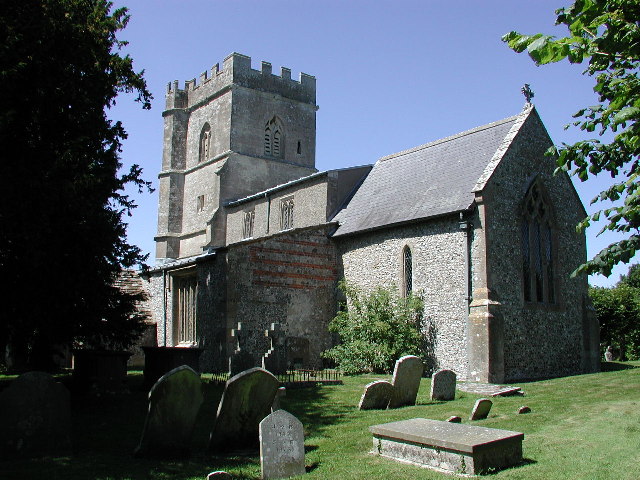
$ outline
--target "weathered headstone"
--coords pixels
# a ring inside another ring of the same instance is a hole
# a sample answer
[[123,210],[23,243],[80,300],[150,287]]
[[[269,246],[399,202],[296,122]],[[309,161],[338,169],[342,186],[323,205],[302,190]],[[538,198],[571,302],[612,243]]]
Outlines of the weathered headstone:
[[488,399],[482,398],[483,399],[478,399],[475,403],[471,413],[470,420],[479,420],[487,418],[492,406],[492,401]]
[[612,346],[608,346],[606,350],[604,355],[607,362],[612,362],[614,359],[614,354]]
[[415,405],[422,375],[424,367],[423,362],[416,356],[409,355],[399,358],[395,365],[392,383],[394,389],[388,408],[395,408],[407,405]]
[[446,400],[444,401],[454,400],[455,396],[456,382],[456,374],[451,370],[443,369],[434,373],[432,377],[430,396],[431,400]]
[[358,407],[360,410],[371,409],[386,409],[393,393],[393,386],[389,381],[379,380],[370,383],[366,385]]
[[286,396],[286,388],[284,387],[279,387],[277,391],[271,408],[271,412],[275,412],[277,410],[281,409],[281,405],[280,402],[282,397]]
[[305,470],[304,436],[302,423],[294,416],[284,410],[278,410],[262,420],[259,425],[260,453],[262,479],[282,479],[304,474]]
[[188,455],[196,417],[203,401],[202,386],[200,376],[190,367],[183,365],[172,370],[161,377],[149,391],[149,407],[140,442],[134,454],[139,457],[147,456],[156,457],[180,457]]
[[462,421],[461,417],[457,416],[450,416],[447,420],[447,422],[456,423],[461,423]]
[[223,471],[215,471],[217,472],[212,472],[207,476],[207,480],[232,480],[233,477],[228,473]]
[[255,367],[230,378],[227,382],[219,405],[215,422],[210,437],[209,447],[211,451],[227,451],[237,449],[256,449],[258,445],[258,427],[261,420],[269,414],[278,388],[279,382],[275,376],[263,369]]
[[50,375],[42,372],[28,372],[15,379],[0,395],[0,459],[55,454],[64,455],[71,453],[71,416],[69,391]]
[[531,408],[527,406],[522,406],[518,409],[517,413],[520,414],[524,414],[529,413],[531,412]]

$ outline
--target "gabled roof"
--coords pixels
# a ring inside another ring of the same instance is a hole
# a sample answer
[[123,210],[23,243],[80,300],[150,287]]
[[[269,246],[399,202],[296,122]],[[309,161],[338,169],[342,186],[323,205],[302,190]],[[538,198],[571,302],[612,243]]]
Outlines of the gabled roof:
[[474,201],[474,191],[485,184],[533,108],[529,105],[518,115],[508,118],[379,159],[347,207],[333,219],[340,224],[333,236],[340,236],[452,213],[467,210]]

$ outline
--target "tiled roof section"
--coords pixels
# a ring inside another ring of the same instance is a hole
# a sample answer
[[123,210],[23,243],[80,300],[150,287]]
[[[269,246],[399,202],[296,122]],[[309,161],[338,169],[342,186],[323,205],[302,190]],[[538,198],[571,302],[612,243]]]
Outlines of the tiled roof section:
[[[138,272],[131,270],[121,270],[113,281],[113,285],[123,292],[127,294],[135,295],[142,294],[146,296],[147,294],[143,284],[143,281]],[[147,304],[144,300],[137,303],[137,310],[142,313],[145,314],[148,319],[152,318],[152,312]]]
[[474,199],[473,188],[498,149],[502,147],[506,136],[522,114],[486,125],[392,155],[380,159],[346,208],[333,219],[341,224],[333,236],[340,236],[383,227],[389,225],[442,215],[464,210],[470,207]]

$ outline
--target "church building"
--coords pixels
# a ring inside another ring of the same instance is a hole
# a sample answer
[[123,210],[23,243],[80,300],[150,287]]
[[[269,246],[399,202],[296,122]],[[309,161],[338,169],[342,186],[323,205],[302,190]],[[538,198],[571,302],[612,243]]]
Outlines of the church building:
[[327,328],[339,304],[338,282],[342,279],[365,291],[381,286],[396,286],[404,296],[411,291],[424,298],[428,370],[450,368],[462,379],[494,383],[597,371],[599,363],[599,333],[594,311],[589,305],[586,277],[571,278],[569,273],[586,260],[585,236],[575,232],[575,225],[587,214],[567,174],[554,174],[554,160],[544,155],[552,143],[535,108],[528,102],[517,115],[376,160],[375,164],[325,171],[315,169],[316,80],[303,72],[296,81],[287,67],[274,74],[270,63],[262,62],[261,70],[252,69],[250,57],[234,53],[195,80],[187,81],[184,90],[175,81],[167,90],[164,118],[164,147],[160,179],[156,266],[150,270],[148,286],[159,345],[202,349],[202,371],[234,371],[234,365],[312,368],[322,367],[321,353],[337,341]]

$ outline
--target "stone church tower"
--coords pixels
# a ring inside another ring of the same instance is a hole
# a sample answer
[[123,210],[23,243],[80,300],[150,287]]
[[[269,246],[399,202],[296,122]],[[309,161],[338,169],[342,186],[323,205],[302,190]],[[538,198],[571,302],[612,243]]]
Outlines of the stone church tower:
[[159,175],[159,195],[158,232],[156,238],[156,258],[159,263],[197,255],[216,247],[225,246],[226,215],[224,203],[315,173],[316,86],[315,77],[301,73],[299,81],[292,80],[290,69],[282,68],[279,76],[272,74],[271,64],[263,61],[261,71],[251,69],[251,58],[234,52],[224,60],[222,70],[215,64],[210,73],[204,72],[197,83],[195,79],[186,82],[184,90],[178,88],[178,81],[168,85],[164,118],[164,143],[162,169]]

